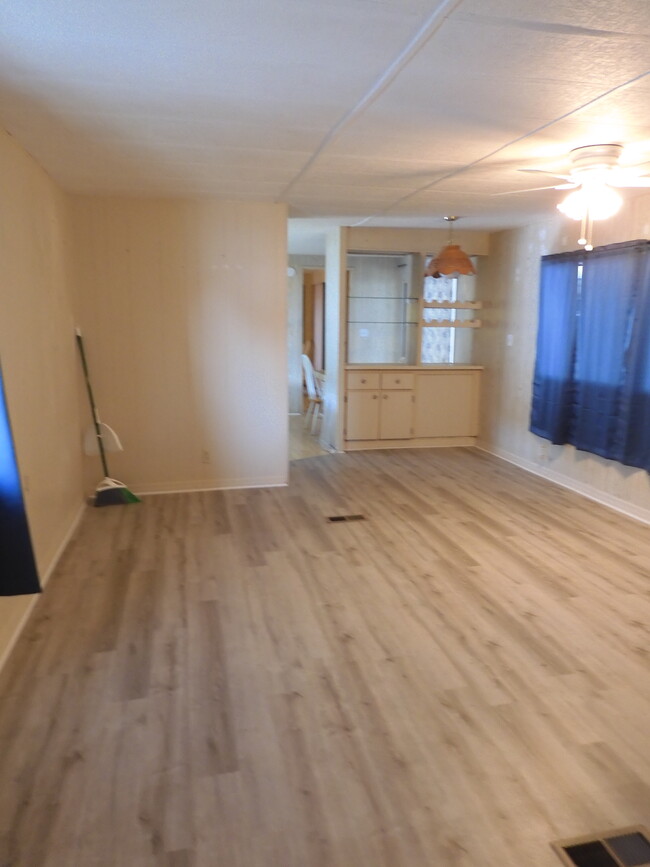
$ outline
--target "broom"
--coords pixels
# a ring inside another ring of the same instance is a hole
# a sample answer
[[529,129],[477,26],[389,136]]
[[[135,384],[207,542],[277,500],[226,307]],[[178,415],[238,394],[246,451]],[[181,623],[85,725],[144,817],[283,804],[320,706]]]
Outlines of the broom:
[[140,502],[139,498],[123,483],[110,477],[106,458],[104,437],[109,438],[115,445],[117,449],[121,450],[121,444],[118,437],[111,428],[100,421],[93,395],[81,331],[77,327],[76,332],[76,339],[79,350],[93,421],[98,450],[101,457],[104,478],[98,485],[95,492],[94,504],[96,507],[119,504]]

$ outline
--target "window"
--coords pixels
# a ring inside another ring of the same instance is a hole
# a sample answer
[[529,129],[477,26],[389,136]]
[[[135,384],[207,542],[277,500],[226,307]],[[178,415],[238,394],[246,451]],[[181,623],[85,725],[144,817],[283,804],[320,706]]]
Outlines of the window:
[[[472,361],[473,328],[480,326],[480,320],[475,319],[476,310],[481,307],[480,302],[474,301],[475,283],[474,276],[463,276],[424,277],[422,289],[422,298],[420,338],[420,360],[423,365],[448,364],[459,363],[468,364]],[[425,261],[425,269],[430,264],[431,257],[426,256]]]
[[[453,363],[455,356],[455,345],[456,329],[452,327],[445,328],[438,327],[434,328],[422,328],[421,362],[425,364]],[[429,276],[424,278],[424,285],[423,294],[425,302],[457,302],[458,286],[458,278],[449,276],[436,278]],[[423,308],[423,321],[427,323],[433,321],[456,320],[456,310],[452,308]]]
[[569,443],[582,450],[650,471],[650,243],[645,240],[599,248],[588,254],[582,252],[549,256],[542,258],[537,348],[531,416],[531,431],[558,444]]

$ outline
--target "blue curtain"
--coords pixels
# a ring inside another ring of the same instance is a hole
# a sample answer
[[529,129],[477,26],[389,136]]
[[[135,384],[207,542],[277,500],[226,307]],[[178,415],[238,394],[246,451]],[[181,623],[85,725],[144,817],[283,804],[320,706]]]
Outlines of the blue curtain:
[[570,443],[582,450],[650,471],[650,244],[644,240],[597,249],[589,253],[563,254],[542,258],[538,336],[530,431],[559,444]]
[[0,370],[0,596],[40,593],[40,586],[30,538],[20,482],[5,399],[1,367]]
[[546,257],[542,261],[536,361],[533,385],[533,398],[530,427],[532,432],[549,439],[554,443],[565,443],[569,433],[574,384],[573,375],[576,335],[576,314],[577,304],[576,281],[579,259],[578,255],[571,257]]
[[609,458],[614,457],[612,452],[617,435],[626,373],[626,359],[633,316],[634,286],[639,254],[635,248],[623,248],[606,251],[595,251],[584,258],[581,284],[578,289],[579,299],[579,313],[577,321],[574,404],[568,441],[578,448]]
[[626,465],[644,468],[650,472],[650,251],[644,257],[640,255],[634,288],[634,314],[625,363],[626,373],[620,404],[620,422],[617,429],[614,448],[616,459]]

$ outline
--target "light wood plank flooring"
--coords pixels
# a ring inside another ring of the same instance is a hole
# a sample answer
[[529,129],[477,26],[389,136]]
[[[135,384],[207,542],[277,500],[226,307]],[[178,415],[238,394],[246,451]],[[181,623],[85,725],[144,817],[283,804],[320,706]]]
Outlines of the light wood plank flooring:
[[[401,451],[320,456],[294,463],[289,488],[147,497],[141,505],[90,510],[0,678],[0,866],[5,867],[537,867],[558,867],[549,840],[638,823],[650,824],[649,529],[475,450]],[[364,522],[327,524],[326,514],[365,513]]]
[[307,429],[304,428],[304,416],[292,415],[289,418],[289,454],[290,460],[296,460],[328,454],[329,453],[320,446],[318,436],[310,434],[311,426],[310,424]]

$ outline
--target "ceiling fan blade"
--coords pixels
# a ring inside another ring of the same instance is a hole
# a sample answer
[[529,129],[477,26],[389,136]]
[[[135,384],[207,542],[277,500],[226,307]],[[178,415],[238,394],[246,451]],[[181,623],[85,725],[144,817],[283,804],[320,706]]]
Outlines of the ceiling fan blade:
[[495,193],[491,194],[494,196],[506,196],[515,194],[554,189],[554,190],[573,189],[577,188],[578,184],[570,183],[572,184],[553,185],[555,184],[535,188],[531,188]]
[[611,179],[607,181],[607,185],[618,188],[650,188],[650,177],[638,177],[634,178],[627,178]]
[[640,162],[630,163],[625,163],[619,164],[620,169],[624,171],[629,169],[633,169],[650,164],[650,160],[645,159]]
[[524,168],[517,171],[528,173],[540,173],[564,180],[569,181],[573,181],[570,175],[556,173],[549,170],[535,169],[530,169]]

